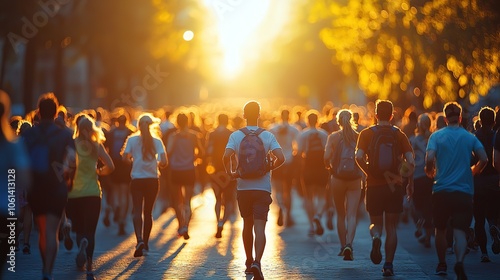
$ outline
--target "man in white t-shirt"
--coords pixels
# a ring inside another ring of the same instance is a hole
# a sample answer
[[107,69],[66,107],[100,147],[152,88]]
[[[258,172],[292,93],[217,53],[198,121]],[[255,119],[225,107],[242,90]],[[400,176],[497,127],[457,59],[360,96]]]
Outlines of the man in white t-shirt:
[[[247,121],[247,127],[236,131],[230,135],[223,158],[224,166],[228,175],[233,178],[237,178],[237,197],[239,209],[244,222],[243,231],[242,235],[246,256],[246,268],[245,273],[254,275],[254,279],[264,279],[261,269],[260,263],[264,250],[266,241],[265,228],[270,205],[272,201],[271,196],[271,178],[270,171],[279,167],[285,162],[285,157],[280,146],[273,134],[258,127],[258,120],[260,116],[260,105],[255,101],[249,101],[244,108],[244,117]],[[255,158],[261,158],[262,152],[269,161],[265,167],[263,174],[254,176],[251,179],[244,175],[248,174],[243,168],[246,164],[254,162]],[[243,140],[249,133],[257,136],[261,140],[253,138],[253,146],[246,149],[243,144],[240,151],[240,143],[248,144]],[[234,155],[238,160],[238,166],[231,159]],[[248,151],[252,150],[253,154],[247,153],[244,157],[242,151]],[[255,258],[253,258],[253,247],[255,247]],[[253,233],[255,230],[255,245]]]

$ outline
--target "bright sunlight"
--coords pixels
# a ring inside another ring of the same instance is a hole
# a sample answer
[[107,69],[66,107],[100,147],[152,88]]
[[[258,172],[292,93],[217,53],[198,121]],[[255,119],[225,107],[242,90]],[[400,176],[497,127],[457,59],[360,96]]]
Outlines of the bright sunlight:
[[283,1],[259,0],[246,1],[240,0],[204,0],[209,10],[213,12],[215,16],[218,41],[220,52],[219,62],[214,65],[220,66],[220,71],[223,77],[228,78],[233,78],[240,74],[246,64],[252,61],[256,61],[260,59],[264,48],[270,44],[271,40],[276,38],[280,28],[282,28],[287,19],[287,13],[284,11],[289,2]]

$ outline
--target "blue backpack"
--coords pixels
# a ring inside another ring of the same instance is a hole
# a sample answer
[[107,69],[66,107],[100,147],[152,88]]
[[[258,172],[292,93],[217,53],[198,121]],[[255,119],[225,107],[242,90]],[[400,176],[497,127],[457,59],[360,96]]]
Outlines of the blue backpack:
[[33,178],[33,182],[37,183],[41,181],[51,184],[56,185],[63,180],[62,167],[62,162],[60,162],[56,159],[62,158],[61,151],[54,145],[58,145],[52,139],[57,138],[62,130],[53,125],[45,129],[41,127],[35,127],[31,128],[32,132],[30,139],[26,139],[27,148],[31,164],[31,170]]
[[389,174],[399,175],[399,169],[401,162],[401,153],[398,142],[397,136],[398,128],[391,126],[384,126],[377,125],[370,127],[374,134],[368,150],[369,168],[369,175],[378,178],[386,178]]
[[238,164],[237,171],[240,178],[245,179],[252,179],[259,178],[265,175],[268,171],[267,155],[262,139],[260,139],[259,134],[265,130],[259,127],[256,131],[251,131],[246,128],[240,129],[245,135],[240,144],[239,152],[238,157]]
[[355,160],[355,143],[350,143],[347,141],[345,141],[343,136],[341,136],[339,143],[334,153],[333,161],[330,163],[331,167],[331,174],[335,177],[340,179],[349,180],[358,179],[362,177],[362,174]]

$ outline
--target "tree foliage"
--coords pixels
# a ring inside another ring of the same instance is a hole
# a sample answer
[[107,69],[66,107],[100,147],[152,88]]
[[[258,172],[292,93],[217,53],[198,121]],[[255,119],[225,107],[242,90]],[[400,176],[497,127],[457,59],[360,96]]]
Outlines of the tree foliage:
[[344,73],[348,75],[357,75],[360,87],[371,97],[398,99],[405,93],[421,98],[424,107],[429,108],[434,104],[467,97],[471,103],[477,102],[480,95],[485,95],[492,86],[499,82],[500,44],[499,5],[497,1],[461,0],[438,0],[422,1],[396,0],[392,1],[374,0],[346,0],[342,3],[338,1],[316,0],[310,9],[309,21],[329,20],[330,24],[319,32],[319,36],[324,43],[333,53],[333,61],[341,66]]

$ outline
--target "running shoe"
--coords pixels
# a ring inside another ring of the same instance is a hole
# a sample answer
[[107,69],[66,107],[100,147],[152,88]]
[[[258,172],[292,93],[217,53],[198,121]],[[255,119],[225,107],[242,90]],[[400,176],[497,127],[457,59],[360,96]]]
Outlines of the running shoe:
[[372,249],[370,253],[370,257],[371,261],[375,264],[380,264],[382,260],[382,256],[381,251],[380,252],[382,242],[381,241],[380,237],[376,236],[374,236],[372,242]]
[[86,276],[86,280],[96,280],[96,277],[94,276],[92,272],[88,272]]
[[245,268],[246,266],[245,273],[246,274],[253,274],[253,272],[251,268],[252,264],[253,264],[253,260],[247,260],[245,263]]
[[88,240],[85,238],[83,238],[80,243],[79,250],[79,251],[76,257],[76,264],[78,268],[83,268],[87,260],[86,247],[87,249],[88,244]]
[[343,251],[342,254],[344,256],[343,260],[346,261],[353,261],[353,253],[352,246],[349,244],[345,246]]
[[321,224],[320,220],[318,216],[316,216],[313,221],[314,221],[314,222],[316,226],[315,234],[316,232],[316,234],[321,236],[322,234],[323,236],[324,230]]
[[341,246],[340,253],[339,251],[338,256],[343,256],[343,254],[345,246],[343,246],[342,248]]
[[436,268],[435,275],[447,275],[447,264],[445,263],[439,263]]
[[492,249],[493,253],[495,254],[499,254],[500,252],[500,231],[497,226],[493,225],[490,228],[490,233],[493,240]]
[[488,254],[482,254],[481,258],[481,262],[486,263],[492,262],[491,261],[489,257]]
[[263,274],[261,270],[261,266],[259,262],[254,261],[251,267],[251,269],[253,273],[254,277],[253,279],[256,280],[264,280],[264,278]]
[[178,236],[181,237],[181,236],[186,240],[188,240],[190,237],[188,233],[188,228],[185,226],[181,228],[178,231]]
[[457,262],[454,267],[454,270],[457,278],[455,279],[460,280],[466,280],[468,279],[466,273],[465,275],[464,267],[462,262]]
[[384,278],[385,277],[387,277],[394,276],[393,265],[392,263],[385,263],[382,270]]
[[143,256],[143,250],[145,246],[144,242],[140,241],[137,245],[134,253],[134,257],[138,257]]
[[216,235],[215,236],[216,238],[220,238],[222,237],[223,223],[224,222],[218,222],[217,231]]

